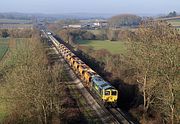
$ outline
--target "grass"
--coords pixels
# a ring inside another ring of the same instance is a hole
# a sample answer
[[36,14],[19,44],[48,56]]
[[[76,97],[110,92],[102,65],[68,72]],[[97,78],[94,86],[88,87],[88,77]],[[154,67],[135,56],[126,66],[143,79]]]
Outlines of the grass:
[[[30,39],[28,38],[18,38],[14,39],[11,40],[10,38],[0,38],[0,60],[1,60],[3,56],[7,51],[9,49],[8,53],[9,52],[13,52],[10,50],[14,49],[18,48],[17,47],[21,45],[21,43],[26,41]],[[1,97],[5,95],[5,90],[4,92],[5,88],[3,87],[1,87],[1,77],[0,79],[0,124],[1,124],[1,123],[5,117],[6,116],[10,113],[9,112],[8,108],[9,102],[5,100],[2,98]],[[2,69],[1,66],[0,64],[0,66],[0,73]],[[12,56],[9,56],[5,59],[8,59]],[[9,43],[13,41],[12,40],[13,40],[16,42],[12,43]],[[6,64],[8,64],[7,62]],[[12,45],[9,45],[10,44]]]
[[1,122],[7,114],[8,112],[7,111],[7,107],[6,102],[0,102],[0,124]]
[[180,28],[177,28],[179,32],[180,34]]
[[167,22],[171,23],[173,26],[180,26],[180,20],[171,20]]
[[0,61],[2,59],[8,50],[8,39],[0,38]]
[[105,41],[101,40],[79,40],[78,42],[80,46],[90,46],[94,48],[96,50],[105,49],[112,53],[113,54],[117,54],[121,53],[121,54],[125,53],[126,49],[125,44],[125,42],[119,41],[115,41],[103,40]]
[[[11,49],[9,45],[9,43],[10,39],[8,38],[0,38],[0,60],[2,60],[2,59],[8,50],[8,49],[12,50]],[[16,38],[15,40],[15,44],[13,44],[13,48],[15,48],[19,46],[20,44],[26,40],[28,40],[28,38]],[[12,48],[12,45],[11,46]]]

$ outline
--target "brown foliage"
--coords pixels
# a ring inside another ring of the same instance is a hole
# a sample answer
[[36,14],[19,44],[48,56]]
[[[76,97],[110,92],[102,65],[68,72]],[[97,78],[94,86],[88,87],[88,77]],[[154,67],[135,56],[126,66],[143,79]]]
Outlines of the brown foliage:
[[[10,37],[17,38],[31,38],[33,36],[34,30],[30,29],[7,29],[6,31]],[[0,37],[2,37],[2,33],[5,31],[2,29],[0,31]]]
[[180,42],[179,35],[176,29],[170,26],[165,22],[147,21],[149,22],[144,22],[134,35],[133,34],[131,38],[131,42],[130,51],[132,52],[131,56],[133,59],[134,65],[137,69],[137,81],[144,97],[144,112],[147,113],[152,109],[156,111],[157,110],[161,115],[163,119],[166,123],[173,123],[178,122],[178,120],[174,121],[177,114],[178,114],[176,110],[178,108],[177,104],[179,100],[176,99],[176,94],[178,94],[178,86],[179,88],[178,80],[179,76],[178,75],[178,63],[179,50]]
[[38,40],[35,38],[31,40],[26,42],[20,46],[12,56],[12,58],[4,68],[6,68],[5,81],[4,86],[5,92],[2,97],[11,103],[9,109],[12,114],[8,116],[5,122],[12,123],[42,123],[46,124],[47,123],[51,123],[53,116],[61,117],[65,109],[62,105],[64,104],[63,100],[65,97],[65,87],[63,83],[59,82],[59,78],[63,78],[62,74],[63,66],[61,65],[56,65],[52,68],[47,68],[47,60],[42,46]]

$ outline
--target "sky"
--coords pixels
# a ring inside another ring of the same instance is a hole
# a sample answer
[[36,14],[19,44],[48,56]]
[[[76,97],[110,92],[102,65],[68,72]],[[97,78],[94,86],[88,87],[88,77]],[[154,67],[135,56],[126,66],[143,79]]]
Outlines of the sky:
[[11,12],[32,13],[37,13],[52,14],[73,13],[98,13],[117,14],[125,13],[142,14],[166,14],[170,12],[171,11],[175,11],[180,13],[180,0],[1,0],[0,3],[0,12]]

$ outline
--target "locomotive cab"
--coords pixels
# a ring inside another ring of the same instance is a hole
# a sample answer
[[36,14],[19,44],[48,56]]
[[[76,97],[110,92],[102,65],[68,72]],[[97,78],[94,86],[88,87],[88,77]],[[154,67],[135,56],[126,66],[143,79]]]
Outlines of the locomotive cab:
[[104,102],[111,103],[116,103],[117,102],[118,92],[116,89],[112,88],[108,89],[104,89],[103,96],[102,98]]
[[118,95],[118,91],[109,83],[105,81],[99,76],[97,75],[98,76],[94,76],[91,81],[93,90],[97,93],[99,97],[101,97],[102,100],[106,107],[107,106],[112,105],[114,107],[116,106]]

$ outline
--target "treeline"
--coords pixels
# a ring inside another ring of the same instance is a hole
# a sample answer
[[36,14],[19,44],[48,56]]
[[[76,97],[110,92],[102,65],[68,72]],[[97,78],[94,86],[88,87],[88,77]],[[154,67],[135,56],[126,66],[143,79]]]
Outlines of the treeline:
[[56,64],[50,65],[47,59],[46,51],[38,38],[34,38],[20,44],[16,50],[12,52],[11,58],[8,59],[6,63],[1,66],[0,71],[1,78],[0,89],[0,103],[5,103],[7,110],[6,117],[4,118],[2,123],[16,123],[20,124],[29,123],[48,124],[55,123],[71,123],[71,121],[75,121],[79,120],[80,113],[75,101],[71,98],[69,91],[65,85],[65,83],[67,80],[63,65],[61,64]]
[[73,45],[77,43],[78,40],[102,40],[119,41],[125,41],[127,40],[129,35],[130,35],[131,31],[123,29],[115,30],[111,29],[103,30],[98,30],[98,33],[97,34],[92,31],[76,29],[60,29],[56,31],[55,31],[64,41],[69,43]]
[[177,15],[179,14],[175,11],[171,11],[173,12],[168,12],[170,13],[166,16],[163,16],[163,18],[167,18],[179,16]]
[[33,17],[26,14],[18,13],[0,13],[0,19],[12,19],[25,20],[31,20],[32,18]]
[[155,123],[172,123],[170,124],[178,123],[180,119],[179,114],[180,101],[179,96],[180,96],[179,71],[179,56],[180,36],[177,30],[170,26],[165,22],[145,21],[135,32],[131,32],[129,36],[129,41],[127,45],[128,49],[128,53],[123,55],[111,55],[108,51],[104,50],[100,50],[96,51],[91,48],[83,47],[79,48],[84,52],[79,52],[79,57],[80,57],[102,76],[109,81],[119,90],[120,94],[118,104],[123,108],[127,107],[128,110],[142,123],[148,123],[153,121]]
[[142,19],[141,17],[135,15],[127,14],[121,14],[123,15],[118,15],[113,17],[108,20],[109,26],[109,27],[114,28],[119,28],[125,26],[130,26],[134,27],[139,25],[141,23]]
[[97,51],[92,48],[84,47],[80,47],[79,57],[106,79],[113,83],[120,92],[119,101],[119,105],[123,108],[127,108],[132,114],[135,117],[142,123],[148,123],[152,122],[157,123],[178,123],[180,119],[179,114],[180,101],[179,97],[180,95],[179,88],[180,90],[179,77],[179,56],[180,36],[177,30],[175,29],[166,22],[162,22],[154,21],[144,20],[138,28],[134,30],[102,30],[102,32],[97,34],[87,31],[80,31],[69,29],[71,30],[66,29],[56,32],[64,41],[69,41],[70,44],[79,39],[84,39],[88,37],[82,37],[86,32],[90,33],[89,36],[93,39],[101,39],[117,40],[124,39],[127,41],[128,53],[121,55],[111,55],[108,51],[104,50],[99,50]]
[[0,37],[4,37],[4,38],[8,37],[19,38],[31,38],[32,37],[34,32],[36,31],[32,29],[0,29]]
[[160,116],[162,120],[161,124],[162,123],[172,123],[170,124],[178,123],[180,119],[179,113],[180,105],[180,98],[179,100],[180,93],[179,88],[180,90],[179,78],[180,80],[179,69],[179,57],[180,53],[179,49],[180,43],[180,36],[177,30],[173,27],[169,26],[167,22],[145,21],[140,27],[135,34],[131,36],[130,45],[130,49],[133,65],[136,69],[135,73],[137,82],[139,86],[140,92],[143,96],[143,119],[142,123],[146,123],[147,117],[150,116],[156,117]]

